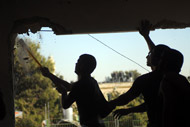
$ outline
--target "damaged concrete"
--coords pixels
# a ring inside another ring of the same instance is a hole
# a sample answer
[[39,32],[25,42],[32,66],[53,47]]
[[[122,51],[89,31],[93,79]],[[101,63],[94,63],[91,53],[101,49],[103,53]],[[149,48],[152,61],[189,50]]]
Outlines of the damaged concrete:
[[181,29],[185,28],[190,27],[190,23],[186,23],[174,21],[168,20],[162,20],[153,25],[154,30],[155,29],[159,28],[160,29],[169,29],[171,28],[174,29],[172,28],[177,29]]
[[57,35],[66,34],[72,34],[72,31],[70,30],[65,29],[62,25],[51,22],[48,18],[38,17],[31,17],[33,18],[22,19],[15,21],[14,26],[12,32],[12,33],[16,33],[20,34],[24,33],[28,33],[29,28],[32,33],[36,33],[36,32],[41,30],[42,27],[48,27],[53,28],[51,29],[55,32],[53,33]]

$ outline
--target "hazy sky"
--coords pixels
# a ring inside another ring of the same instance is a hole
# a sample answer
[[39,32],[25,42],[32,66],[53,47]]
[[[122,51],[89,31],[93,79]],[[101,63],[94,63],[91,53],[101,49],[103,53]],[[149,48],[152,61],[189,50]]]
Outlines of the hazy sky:
[[[41,32],[41,40],[38,34],[34,34],[30,33],[30,36],[33,40],[40,41],[41,47],[41,51],[42,55],[46,56],[52,56],[55,62],[56,69],[56,73],[63,75],[65,80],[70,81],[76,81],[77,77],[74,72],[75,64],[80,55],[86,53],[91,54],[96,57],[97,62],[97,66],[96,70],[91,74],[99,82],[104,81],[106,77],[110,76],[111,72],[116,71],[123,71],[136,70],[142,74],[147,73],[147,70],[151,71],[149,67],[146,66],[146,56],[148,52],[148,48],[146,43],[143,37],[137,32],[108,33],[100,34],[90,34],[91,35],[118,52],[131,59],[147,69],[146,70],[120,55],[116,53],[88,35],[89,34],[68,35],[54,35],[53,32]],[[189,76],[190,74],[190,29],[188,28],[186,29],[182,29],[156,30],[150,32],[150,36],[153,41],[156,45],[159,44],[165,44],[180,51],[184,56],[184,62],[181,73],[182,75]],[[43,29],[48,29],[47,27]]]

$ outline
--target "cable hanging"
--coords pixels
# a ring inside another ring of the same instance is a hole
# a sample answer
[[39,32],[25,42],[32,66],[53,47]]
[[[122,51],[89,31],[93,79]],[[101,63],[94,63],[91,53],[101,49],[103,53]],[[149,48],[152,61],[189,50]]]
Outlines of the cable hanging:
[[[128,57],[124,55],[112,48],[101,41],[93,36],[89,34],[88,33],[89,36],[97,41],[106,47],[110,49],[121,56],[136,64],[137,65],[147,71],[150,72],[149,70],[145,68],[141,65]],[[41,30],[39,31],[46,32],[54,32],[51,30]],[[29,32],[31,32],[30,30]]]
[[145,70],[149,72],[151,72],[149,70],[145,68],[141,65],[128,57],[124,55],[112,48],[101,41],[93,36],[89,34],[88,33],[89,36],[97,41],[106,47],[112,50],[113,51],[126,59],[127,59],[132,62],[139,66]]

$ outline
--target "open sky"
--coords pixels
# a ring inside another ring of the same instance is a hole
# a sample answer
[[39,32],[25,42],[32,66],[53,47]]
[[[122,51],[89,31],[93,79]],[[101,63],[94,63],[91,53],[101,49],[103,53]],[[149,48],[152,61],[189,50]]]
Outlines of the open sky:
[[[52,56],[55,62],[56,72],[64,76],[65,81],[77,81],[77,76],[74,72],[75,64],[80,55],[86,53],[93,55],[97,61],[97,66],[96,70],[91,75],[99,82],[105,81],[105,77],[110,76],[111,72],[116,71],[123,71],[136,70],[142,74],[146,73],[152,70],[146,66],[146,56],[149,50],[145,41],[143,37],[137,32],[108,33],[94,34],[89,34],[97,39],[91,37],[87,34],[65,35],[56,35],[52,33],[54,32],[48,31],[40,31],[41,37],[39,37],[39,34],[34,34],[30,33],[29,37],[38,42],[40,42],[41,46],[41,51],[40,49],[41,54],[47,57]],[[181,74],[185,76],[190,76],[190,27],[185,29],[174,29],[162,30],[160,29],[150,32],[150,36],[153,41],[156,45],[159,44],[165,44],[171,47],[180,51],[184,56],[184,63],[182,69]],[[98,41],[104,42],[103,43],[125,56],[124,57],[110,49]],[[132,60],[139,64],[138,65],[131,61]],[[48,30],[48,28],[44,28],[42,29]],[[26,34],[22,36],[27,36]],[[98,39],[99,41],[95,40]],[[138,66],[141,65],[142,67]]]

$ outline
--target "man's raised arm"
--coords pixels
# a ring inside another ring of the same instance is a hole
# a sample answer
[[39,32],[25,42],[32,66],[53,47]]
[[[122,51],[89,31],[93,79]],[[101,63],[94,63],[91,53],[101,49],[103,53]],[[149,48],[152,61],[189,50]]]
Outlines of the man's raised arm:
[[61,79],[56,76],[50,72],[49,73],[49,69],[45,67],[44,67],[40,68],[40,69],[43,75],[44,76],[50,79],[51,81],[52,79],[52,81],[55,85],[57,87],[61,85],[62,85],[67,89],[65,90],[70,91],[72,86],[72,85],[64,80]]
[[155,46],[155,44],[154,43],[149,36],[150,30],[152,28],[152,24],[148,21],[147,20],[143,20],[142,22],[141,20],[140,27],[138,29],[140,34],[143,36],[147,43],[149,50],[150,52]]

